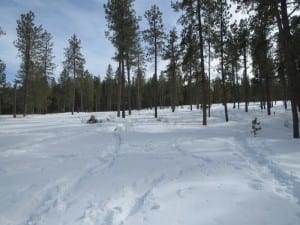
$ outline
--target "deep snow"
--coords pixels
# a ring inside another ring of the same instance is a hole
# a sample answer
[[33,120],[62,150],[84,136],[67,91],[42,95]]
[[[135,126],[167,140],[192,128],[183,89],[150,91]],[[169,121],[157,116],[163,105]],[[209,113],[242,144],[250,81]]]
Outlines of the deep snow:
[[[198,110],[190,111],[188,106],[177,108],[175,113],[171,113],[169,109],[159,110],[159,119],[154,119],[152,110],[134,111],[132,116],[122,119],[116,117],[115,112],[93,113],[103,123],[91,124],[84,123],[92,113],[40,115],[30,115],[25,118],[14,119],[9,116],[0,116],[0,225],[138,225],[142,224],[153,225],[254,225],[268,224],[277,225],[300,225],[300,141],[292,138],[291,111],[285,112],[282,105],[278,103],[274,108],[275,115],[267,116],[256,104],[251,104],[249,113],[235,109],[229,109],[230,122],[224,122],[223,106],[218,105],[213,107],[212,114],[207,127],[201,126],[201,114]],[[251,133],[251,121],[256,116],[262,125],[262,129],[255,138]]]

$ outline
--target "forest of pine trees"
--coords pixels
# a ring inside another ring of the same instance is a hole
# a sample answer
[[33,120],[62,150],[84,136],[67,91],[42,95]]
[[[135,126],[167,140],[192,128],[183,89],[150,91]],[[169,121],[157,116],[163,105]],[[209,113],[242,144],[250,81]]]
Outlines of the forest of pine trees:
[[[224,120],[229,121],[227,103],[233,103],[233,107],[247,112],[250,102],[260,102],[260,108],[270,115],[274,101],[283,100],[285,109],[290,102],[293,121],[293,136],[299,139],[300,83],[300,0],[187,0],[170,1],[170,6],[178,15],[178,29],[165,30],[162,18],[163,12],[155,4],[142,15],[137,15],[134,9],[134,0],[108,0],[104,7],[107,28],[105,34],[115,48],[115,55],[112,60],[118,62],[118,67],[114,70],[111,65],[107,65],[106,73],[99,76],[90,73],[85,67],[86,60],[83,54],[80,37],[73,33],[64,51],[63,69],[58,76],[53,74],[56,66],[53,62],[53,36],[41,25],[35,24],[35,14],[31,11],[20,15],[16,23],[17,39],[13,41],[22,63],[13,82],[7,82],[5,59],[0,59],[0,114],[21,114],[67,112],[116,111],[118,116],[130,115],[132,109],[153,108],[155,117],[159,116],[157,108],[170,106],[173,113],[178,105],[189,105],[192,111],[194,105],[203,112],[202,125],[208,125],[207,119],[210,115],[210,105],[216,103],[222,103],[224,107]],[[241,13],[251,15],[239,20],[232,19],[232,8]],[[166,60],[166,68],[160,71],[157,65],[160,60]],[[146,30],[141,30],[139,25],[142,19],[147,25]],[[154,70],[147,69],[147,62],[154,63]],[[5,31],[0,26],[0,40]]]

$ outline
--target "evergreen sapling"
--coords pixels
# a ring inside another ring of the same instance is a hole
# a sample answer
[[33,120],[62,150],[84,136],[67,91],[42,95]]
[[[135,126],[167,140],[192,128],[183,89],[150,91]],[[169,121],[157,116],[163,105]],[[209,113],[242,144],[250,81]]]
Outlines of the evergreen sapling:
[[255,137],[257,135],[257,131],[262,129],[260,123],[260,121],[259,123],[256,117],[255,117],[253,121],[252,119],[252,131],[251,131]]

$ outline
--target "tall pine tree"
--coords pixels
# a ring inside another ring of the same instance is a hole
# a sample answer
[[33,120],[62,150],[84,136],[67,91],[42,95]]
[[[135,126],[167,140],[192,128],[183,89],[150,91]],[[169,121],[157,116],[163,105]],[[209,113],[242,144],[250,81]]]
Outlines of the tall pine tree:
[[163,26],[162,17],[162,13],[157,5],[152,5],[150,9],[145,12],[144,16],[148,23],[149,28],[143,31],[143,35],[144,39],[148,44],[147,52],[148,52],[149,59],[153,59],[154,57],[154,70],[153,83],[154,87],[153,94],[154,100],[153,98],[154,108],[154,117],[157,118],[157,114],[158,96],[157,94],[158,90],[157,91],[158,86],[157,82],[158,58],[162,53],[162,51],[164,44],[164,39],[165,35]]
[[76,80],[80,73],[83,73],[84,63],[85,65],[85,60],[81,52],[81,42],[74,33],[71,38],[68,40],[69,44],[69,45],[65,50],[65,60],[63,63],[64,67],[73,77],[73,87],[72,108],[72,116],[74,113],[75,108]]
[[119,62],[119,84],[118,101],[118,116],[120,116],[120,106],[122,103],[122,117],[125,118],[125,69],[126,57],[127,59],[127,66],[129,66],[129,57],[135,43],[137,34],[137,19],[133,8],[133,4],[134,0],[108,0],[104,6],[105,12],[105,16],[107,23],[108,30],[106,33],[106,35],[112,43],[117,50],[116,58]]
[[169,32],[168,42],[166,46],[166,49],[164,57],[165,60],[169,60],[169,64],[167,66],[167,71],[169,84],[170,92],[170,100],[172,112],[176,111],[175,110],[175,107],[177,103],[177,79],[179,67],[179,46],[177,42],[178,36],[175,28],[174,28]]
[[[21,14],[21,18],[17,22],[17,40],[13,42],[15,46],[18,50],[18,55],[21,59],[21,67],[19,73],[19,78],[21,83],[23,87],[23,115],[26,116],[28,108],[28,102],[30,82],[33,78],[32,76],[34,73],[34,66],[38,58],[40,51],[41,44],[42,26],[36,26],[34,22],[35,14],[30,10],[27,14]],[[32,92],[31,95],[32,98]]]

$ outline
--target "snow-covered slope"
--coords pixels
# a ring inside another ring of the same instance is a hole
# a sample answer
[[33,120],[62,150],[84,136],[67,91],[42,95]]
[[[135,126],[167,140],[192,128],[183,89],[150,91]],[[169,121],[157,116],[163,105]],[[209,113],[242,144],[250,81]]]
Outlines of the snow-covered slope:
[[[35,115],[14,119],[9,116],[0,116],[0,225],[142,225],[168,225],[172,224],[193,225],[258,225],[262,224],[283,225],[300,225],[300,141],[292,138],[290,112],[285,112],[281,105],[275,106],[273,115],[268,117],[256,105],[252,104],[249,113],[235,109],[229,109],[230,122],[225,124],[222,106],[214,106],[207,127],[201,126],[201,114],[198,110],[189,111],[189,107],[177,108],[175,113],[171,113],[169,109],[160,110],[158,119],[153,119],[153,110],[134,111],[132,116],[125,119],[116,118],[114,112],[93,114],[103,122],[91,125],[83,122],[92,114],[80,113],[73,116],[69,114]],[[262,125],[262,129],[255,138],[251,133],[251,121],[256,116]]]

